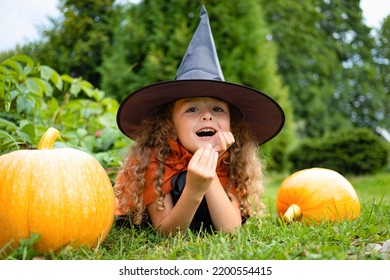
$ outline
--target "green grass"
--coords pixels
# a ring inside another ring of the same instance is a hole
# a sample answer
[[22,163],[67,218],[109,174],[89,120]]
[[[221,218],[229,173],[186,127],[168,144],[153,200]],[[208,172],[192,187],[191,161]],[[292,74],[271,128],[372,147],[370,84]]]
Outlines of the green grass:
[[[197,234],[189,232],[185,234],[178,234],[168,238],[160,236],[151,228],[142,229],[128,228],[113,228],[103,243],[96,249],[81,248],[77,250],[66,249],[55,254],[41,256],[37,258],[56,259],[103,259],[107,260],[130,259],[144,260],[177,259],[227,260],[234,259],[256,259],[279,260],[285,259],[296,260],[302,259],[309,260],[334,260],[369,260],[390,259],[390,255],[378,252],[372,249],[372,244],[381,244],[390,238],[390,173],[381,174],[348,178],[357,191],[362,207],[361,214],[355,221],[329,222],[322,222],[321,224],[308,226],[298,222],[287,224],[280,221],[276,216],[275,204],[278,187],[285,176],[281,175],[269,174],[266,183],[266,189],[264,200],[268,207],[269,216],[262,218],[250,218],[236,234],[224,234],[220,233],[206,234]],[[23,259],[29,259],[36,255],[29,244],[19,248],[8,258]]]
[[379,174],[367,176],[363,176],[350,178],[348,179],[355,188],[362,203],[369,203],[372,201],[380,202],[382,199],[384,203],[389,204],[390,202],[390,173],[379,173]]

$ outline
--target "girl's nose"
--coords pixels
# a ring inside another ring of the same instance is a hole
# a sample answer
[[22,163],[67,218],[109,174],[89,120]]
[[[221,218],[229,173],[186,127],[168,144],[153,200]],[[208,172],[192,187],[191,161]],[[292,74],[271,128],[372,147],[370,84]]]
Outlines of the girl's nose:
[[202,120],[205,121],[211,121],[212,119],[212,114],[209,112],[204,112],[202,116]]

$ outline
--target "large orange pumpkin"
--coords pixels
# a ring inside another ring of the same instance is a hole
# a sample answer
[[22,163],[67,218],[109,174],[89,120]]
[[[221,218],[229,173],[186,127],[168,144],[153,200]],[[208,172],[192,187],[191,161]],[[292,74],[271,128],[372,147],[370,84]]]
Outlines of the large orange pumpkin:
[[52,149],[55,141],[59,134],[58,130],[50,127],[42,138],[37,150],[19,150],[0,156],[0,250],[6,246],[13,247],[18,246],[18,240],[29,237],[31,233],[38,233],[41,237],[35,248],[39,252],[47,252],[54,251],[64,246],[69,245],[75,248],[84,245],[93,248],[103,241],[110,230],[114,219],[114,193],[109,177],[98,161],[90,155],[77,149],[69,148]]
[[280,187],[278,192],[276,204],[277,212],[285,220],[289,222],[295,219],[301,219],[307,222],[327,220],[333,221],[345,219],[352,220],[358,217],[360,213],[360,205],[358,197],[354,188],[346,178],[334,170],[323,168],[311,168],[298,171],[285,178]]

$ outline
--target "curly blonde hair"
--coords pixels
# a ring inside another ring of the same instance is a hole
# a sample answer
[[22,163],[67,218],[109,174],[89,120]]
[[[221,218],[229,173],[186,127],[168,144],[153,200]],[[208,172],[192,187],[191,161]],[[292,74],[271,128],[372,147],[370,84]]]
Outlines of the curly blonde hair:
[[[134,144],[130,148],[129,152],[121,168],[118,173],[115,188],[118,205],[121,212],[129,215],[133,224],[140,224],[147,219],[147,214],[146,207],[143,202],[143,193],[146,187],[145,174],[149,164],[151,153],[154,152],[159,163],[153,182],[155,191],[158,196],[157,203],[158,210],[164,210],[162,185],[165,169],[164,162],[171,154],[171,150],[168,144],[168,138],[176,139],[171,118],[172,113],[173,103],[171,103],[159,110],[156,114],[156,118],[152,120],[145,120],[142,125],[142,129],[139,134]],[[237,117],[238,114],[231,114],[231,130],[235,138],[235,143],[228,149],[229,155],[223,163],[227,171],[232,186],[236,187],[242,217],[245,218],[255,214],[261,214],[263,209],[261,201],[263,190],[262,178],[263,170],[263,165],[260,157],[257,143],[254,140],[247,126],[241,122],[241,117]]]

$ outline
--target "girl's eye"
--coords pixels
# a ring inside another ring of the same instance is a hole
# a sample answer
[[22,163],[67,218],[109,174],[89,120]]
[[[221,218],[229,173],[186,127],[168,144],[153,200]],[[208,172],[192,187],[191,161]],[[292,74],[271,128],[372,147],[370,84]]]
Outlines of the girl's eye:
[[196,112],[197,110],[197,108],[193,107],[190,108],[185,111],[188,112]]
[[215,107],[214,106],[213,111],[218,112],[223,112],[223,109],[220,107]]

